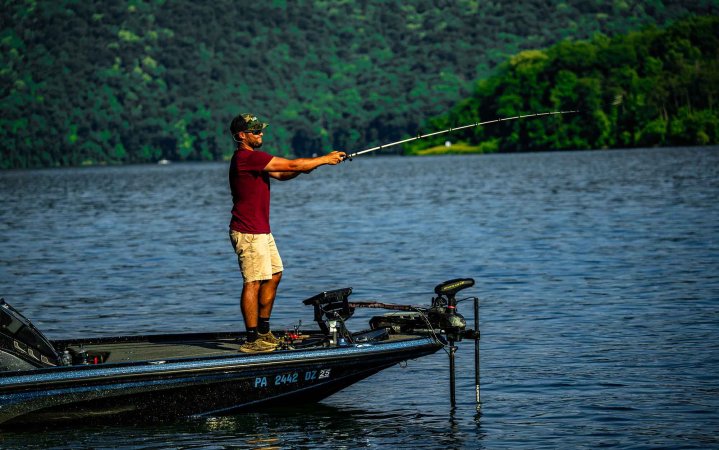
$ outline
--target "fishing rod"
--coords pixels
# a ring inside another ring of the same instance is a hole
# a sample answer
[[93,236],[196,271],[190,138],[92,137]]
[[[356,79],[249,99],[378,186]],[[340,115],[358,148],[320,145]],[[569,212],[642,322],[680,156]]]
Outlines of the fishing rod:
[[580,112],[577,110],[570,110],[568,111],[558,111],[538,113],[519,115],[511,117],[501,118],[496,119],[483,122],[479,122],[451,128],[439,131],[413,137],[387,144],[385,144],[349,154],[344,158],[351,160],[356,156],[390,147],[417,140],[458,130],[506,121],[510,121],[525,118],[529,118],[542,116],[567,114]]

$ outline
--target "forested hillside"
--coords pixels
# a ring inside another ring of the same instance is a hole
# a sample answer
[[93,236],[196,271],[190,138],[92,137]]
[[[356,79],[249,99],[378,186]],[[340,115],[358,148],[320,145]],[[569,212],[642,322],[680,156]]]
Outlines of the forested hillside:
[[[568,38],[567,49],[598,34],[610,37],[651,24],[666,25],[690,13],[717,14],[719,0],[678,1],[523,0],[514,2],[419,0],[400,2],[392,0],[278,0],[259,2],[220,0],[214,2],[117,0],[95,1],[4,0],[0,24],[1,67],[0,168],[151,162],[163,158],[174,160],[213,160],[225,157],[234,150],[226,128],[236,113],[252,111],[271,123],[264,142],[276,154],[304,155],[336,148],[352,151],[414,133],[427,119],[443,113],[475,90],[476,80],[491,76],[499,63],[525,50],[544,48]],[[500,112],[519,110],[519,104],[495,109]],[[520,137],[516,148],[524,148]]]
[[[646,146],[719,144],[719,16],[684,19],[665,29],[653,28],[609,38],[601,36],[589,41],[565,41],[545,50],[527,50],[514,55],[490,77],[479,82],[474,94],[461,102],[448,113],[428,121],[427,132],[489,120],[496,117],[511,117],[536,111],[579,110],[578,114],[547,116],[543,118],[515,120],[460,131],[408,144],[406,152],[421,154],[456,152],[524,151],[562,149],[623,148]],[[456,143],[450,149],[443,146],[447,139]]]

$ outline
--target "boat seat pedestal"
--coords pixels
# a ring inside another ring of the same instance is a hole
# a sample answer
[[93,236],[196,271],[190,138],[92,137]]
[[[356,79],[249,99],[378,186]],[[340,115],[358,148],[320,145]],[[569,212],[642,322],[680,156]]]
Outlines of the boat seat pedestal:
[[303,301],[303,304],[314,306],[314,319],[318,324],[323,333],[332,339],[332,344],[336,344],[338,332],[343,335],[349,335],[344,325],[344,321],[352,317],[355,308],[348,304],[348,298],[352,291],[352,287],[340,289],[322,292],[314,296]]

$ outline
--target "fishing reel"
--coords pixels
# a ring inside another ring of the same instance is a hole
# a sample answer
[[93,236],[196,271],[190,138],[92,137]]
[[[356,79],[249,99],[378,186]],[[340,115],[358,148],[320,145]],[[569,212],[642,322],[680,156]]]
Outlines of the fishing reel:
[[437,296],[432,299],[432,303],[430,308],[427,312],[428,319],[433,328],[439,329],[443,331],[449,341],[460,341],[465,337],[466,321],[464,317],[456,311],[457,300],[456,295],[459,291],[473,286],[476,282],[471,278],[460,278],[446,281],[436,286],[434,291]]

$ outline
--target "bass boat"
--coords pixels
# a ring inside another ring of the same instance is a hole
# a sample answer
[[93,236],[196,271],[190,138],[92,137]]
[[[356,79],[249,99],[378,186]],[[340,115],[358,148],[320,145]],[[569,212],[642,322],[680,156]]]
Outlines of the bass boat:
[[[164,420],[178,417],[223,415],[257,407],[315,402],[395,364],[429,355],[445,348],[450,356],[450,394],[454,404],[454,343],[466,338],[475,340],[475,375],[478,386],[478,299],[473,297],[475,305],[475,330],[466,328],[466,320],[456,310],[458,292],[474,285],[474,279],[466,278],[447,281],[436,286],[430,307],[350,301],[351,287],[323,292],[302,302],[312,307],[319,329],[306,331],[297,327],[291,332],[273,332],[281,341],[280,348],[270,353],[245,354],[237,351],[247,337],[241,332],[172,334],[48,340],[31,322],[4,300],[0,300],[0,427],[33,426],[79,421],[87,422]],[[371,318],[369,329],[351,333],[345,324],[357,307],[383,308],[395,311]]]

